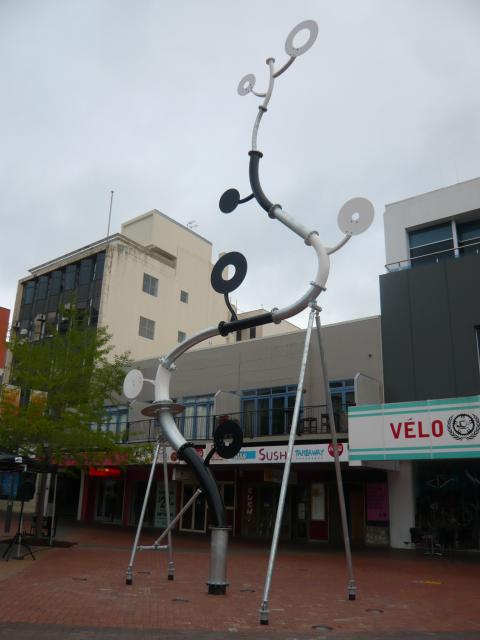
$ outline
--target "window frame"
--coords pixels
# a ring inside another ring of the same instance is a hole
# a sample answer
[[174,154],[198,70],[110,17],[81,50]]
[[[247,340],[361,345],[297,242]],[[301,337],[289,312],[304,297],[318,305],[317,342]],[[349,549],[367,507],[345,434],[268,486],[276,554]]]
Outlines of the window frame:
[[183,290],[181,290],[180,293],[180,301],[185,304],[188,304],[189,302],[189,294],[187,291]]
[[159,281],[156,277],[144,272],[143,275],[142,291],[153,297],[158,297],[158,287]]
[[[138,334],[139,336],[147,339],[154,340],[155,338],[155,321],[150,319],[143,316],[139,316],[139,325]],[[144,327],[145,333],[142,333],[142,326]],[[151,334],[150,333],[149,328],[152,329]]]

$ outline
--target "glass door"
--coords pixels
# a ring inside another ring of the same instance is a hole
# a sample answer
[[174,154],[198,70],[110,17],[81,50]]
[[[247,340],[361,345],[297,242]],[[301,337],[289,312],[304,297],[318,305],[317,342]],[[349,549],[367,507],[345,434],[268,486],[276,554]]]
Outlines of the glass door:
[[[193,506],[190,506],[188,510],[183,513],[180,524],[180,530],[184,531],[199,532],[206,532],[206,509],[207,507],[204,494],[202,492],[196,499]],[[199,486],[189,483],[182,483],[182,508],[186,505],[188,501],[193,495]]]
[[118,524],[122,523],[123,507],[123,491],[124,483],[123,479],[106,478],[99,481],[97,485],[97,495],[95,515],[95,519],[100,522]]

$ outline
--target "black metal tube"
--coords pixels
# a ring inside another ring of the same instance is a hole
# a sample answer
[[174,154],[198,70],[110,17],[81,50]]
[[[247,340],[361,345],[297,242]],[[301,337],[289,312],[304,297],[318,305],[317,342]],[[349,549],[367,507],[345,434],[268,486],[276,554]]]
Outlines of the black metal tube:
[[193,446],[186,446],[182,449],[181,454],[186,463],[190,466],[204,492],[210,509],[213,515],[216,527],[228,527],[227,522],[226,511],[215,480],[209,468],[205,466],[203,461],[196,452]]
[[260,184],[259,175],[259,164],[260,158],[264,156],[260,151],[249,151],[250,160],[249,165],[249,177],[253,195],[262,208],[268,213],[274,205],[265,195]]
[[273,322],[272,312],[267,313],[239,320],[236,320],[228,322],[220,322],[218,326],[219,333],[224,337],[233,332],[240,330],[258,326],[271,323]]

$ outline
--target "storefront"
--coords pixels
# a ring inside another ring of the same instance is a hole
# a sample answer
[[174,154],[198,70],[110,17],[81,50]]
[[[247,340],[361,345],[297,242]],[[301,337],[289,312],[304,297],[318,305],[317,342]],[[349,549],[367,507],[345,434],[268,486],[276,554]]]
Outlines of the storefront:
[[[235,458],[226,461],[215,454],[211,461],[211,469],[217,482],[227,513],[227,520],[234,537],[271,540],[287,451],[287,444],[250,447],[244,447]],[[280,536],[282,540],[314,542],[340,546],[343,542],[334,468],[332,444],[327,443],[295,445]],[[115,467],[90,468],[84,479],[83,502],[83,520],[134,527],[138,523],[147,485],[150,466],[130,466],[125,470]],[[386,473],[382,471],[348,468],[348,447],[340,443],[340,456],[349,527],[352,545],[388,544],[388,517]],[[170,512],[174,518],[197,490],[197,483],[190,469],[178,459],[174,450],[167,447]],[[144,517],[144,527],[161,528],[166,527],[166,509],[162,462],[158,463]],[[180,517],[178,531],[205,534],[212,523],[204,496],[200,494],[193,505]],[[199,454],[205,456],[211,444],[197,448]]]
[[390,512],[398,527],[397,546],[404,545],[413,539],[427,539],[441,552],[447,549],[480,549],[480,396],[419,402],[361,406],[349,408],[350,458],[355,461],[398,461],[396,468],[389,472],[390,500]]

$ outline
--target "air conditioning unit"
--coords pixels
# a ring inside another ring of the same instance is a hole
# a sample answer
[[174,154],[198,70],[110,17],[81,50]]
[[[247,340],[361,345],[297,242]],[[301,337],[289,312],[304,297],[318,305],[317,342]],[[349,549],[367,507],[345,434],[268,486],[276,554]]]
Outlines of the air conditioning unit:
[[43,322],[46,320],[46,315],[44,314],[37,314],[35,319],[38,321]]
[[28,333],[28,329],[21,329],[20,331],[20,335],[27,335]]

